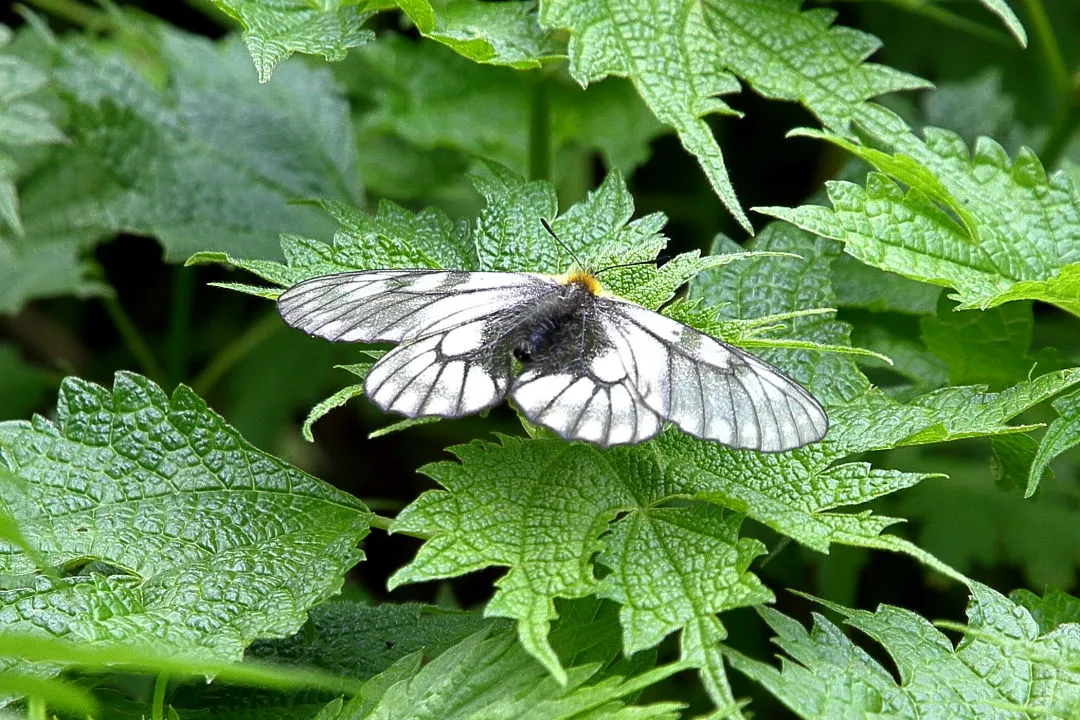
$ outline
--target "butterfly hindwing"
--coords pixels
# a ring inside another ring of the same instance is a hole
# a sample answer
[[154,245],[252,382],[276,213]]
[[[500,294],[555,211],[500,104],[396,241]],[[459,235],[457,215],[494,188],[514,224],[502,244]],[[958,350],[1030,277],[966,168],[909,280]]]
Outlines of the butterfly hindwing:
[[658,434],[663,424],[663,419],[643,402],[621,357],[597,325],[596,302],[594,297],[589,304],[589,312],[585,313],[567,335],[566,344],[527,366],[513,381],[510,392],[515,404],[530,421],[547,427],[566,439],[581,439],[603,446],[640,443]]
[[606,332],[628,372],[644,404],[691,435],[735,447],[770,452],[788,450],[823,438],[829,424],[823,408],[806,390],[772,366],[746,352],[664,316],[618,298],[606,297],[597,299]]

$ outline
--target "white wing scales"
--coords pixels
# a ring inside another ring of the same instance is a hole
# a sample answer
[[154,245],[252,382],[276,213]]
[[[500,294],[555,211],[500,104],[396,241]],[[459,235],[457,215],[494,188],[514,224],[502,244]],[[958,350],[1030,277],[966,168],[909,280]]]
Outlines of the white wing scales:
[[419,270],[365,271],[316,277],[289,288],[278,299],[279,312],[288,324],[310,334],[333,341],[354,342],[399,342],[447,329],[490,315],[496,309],[527,303],[540,294],[550,290],[554,282],[541,276],[512,273]]
[[605,320],[601,325],[627,366],[627,370],[643,401],[650,409],[694,436],[736,447],[776,453],[820,440],[828,430],[828,419],[822,407],[806,390],[773,367],[750,354],[657,313],[616,298],[598,298]]
[[515,404],[530,421],[548,427],[566,439],[581,439],[603,446],[640,443],[658,434],[667,420],[693,436],[737,447],[776,453],[822,439],[829,425],[823,409],[806,390],[760,359],[666,317],[619,298],[590,296],[585,312],[575,316],[564,344],[529,362],[512,378],[513,347],[505,339],[539,321],[533,309],[561,286],[554,278],[529,274],[427,270],[351,272],[314,278],[284,291],[277,304],[286,323],[324,339],[357,342],[395,341],[401,344],[374,363],[364,383],[367,394],[379,408],[412,417],[431,416],[456,417],[494,406],[509,392]]

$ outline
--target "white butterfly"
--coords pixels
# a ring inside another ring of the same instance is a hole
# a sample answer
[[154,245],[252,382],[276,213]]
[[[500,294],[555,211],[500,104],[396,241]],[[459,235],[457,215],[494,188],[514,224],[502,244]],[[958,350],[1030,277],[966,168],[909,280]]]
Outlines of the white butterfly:
[[624,299],[604,294],[596,277],[583,271],[557,276],[510,272],[480,272],[415,269],[348,272],[312,278],[287,289],[278,299],[279,313],[289,325],[330,341],[401,343],[374,363],[365,380],[365,392],[378,407],[410,417],[458,417],[494,406],[508,394],[528,420],[547,427],[569,440],[585,440],[601,446],[640,443],[658,434],[667,420],[694,436],[736,447],[777,453],[820,440],[827,433],[828,417],[813,396],[774,367],[744,351]]

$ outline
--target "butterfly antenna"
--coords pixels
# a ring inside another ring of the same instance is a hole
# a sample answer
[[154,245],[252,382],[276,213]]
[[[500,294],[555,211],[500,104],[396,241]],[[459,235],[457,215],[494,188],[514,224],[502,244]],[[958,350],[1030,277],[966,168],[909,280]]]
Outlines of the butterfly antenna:
[[580,269],[585,270],[586,267],[575,254],[556,234],[547,220],[541,217],[540,221],[545,229],[554,239],[570,256]]

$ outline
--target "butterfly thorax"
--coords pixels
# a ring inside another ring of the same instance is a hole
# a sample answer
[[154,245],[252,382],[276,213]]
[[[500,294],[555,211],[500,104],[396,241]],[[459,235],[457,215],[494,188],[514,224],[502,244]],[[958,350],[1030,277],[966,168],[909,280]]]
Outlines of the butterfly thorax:
[[543,358],[552,351],[574,347],[569,341],[584,333],[586,314],[599,286],[594,277],[581,272],[567,276],[566,281],[551,293],[532,304],[519,320],[518,331],[513,344],[513,356],[521,362],[527,363]]

